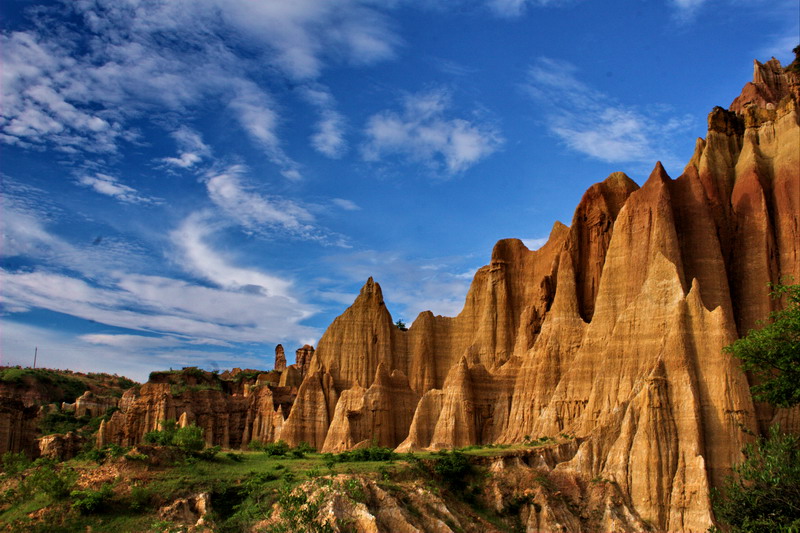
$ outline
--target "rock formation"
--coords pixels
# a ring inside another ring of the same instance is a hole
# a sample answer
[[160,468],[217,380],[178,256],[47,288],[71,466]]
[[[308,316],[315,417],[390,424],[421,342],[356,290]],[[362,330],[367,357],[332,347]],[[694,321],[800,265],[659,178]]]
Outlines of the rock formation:
[[[681,176],[673,181],[659,163],[641,188],[623,174],[615,173],[586,191],[568,228],[557,222],[546,245],[532,252],[515,238],[497,242],[489,265],[477,271],[460,315],[451,318],[422,313],[407,332],[394,327],[379,285],[369,278],[352,306],[333,322],[320,341],[281,436],[293,444],[302,439],[334,452],[373,437],[402,450],[433,449],[489,442],[517,443],[527,436],[575,435],[582,440],[575,456],[556,465],[556,471],[616,482],[633,514],[661,530],[704,531],[713,522],[708,490],[722,482],[749,437],[777,417],[799,430],[797,413],[753,405],[747,378],[723,348],[755,325],[778,305],[767,296],[767,284],[788,275],[800,280],[800,128],[798,124],[798,75],[786,73],[775,59],[763,64],[756,62],[754,79],[728,109],[715,108],[709,116],[708,137],[698,140],[695,152]],[[395,427],[410,419],[407,432]]]
[[[800,75],[785,72],[775,59],[755,65],[754,79],[728,109],[716,108],[708,116],[708,137],[697,140],[695,152],[679,178],[671,180],[659,162],[641,188],[623,173],[614,173],[584,193],[569,227],[556,222],[544,247],[531,252],[517,238],[498,241],[489,264],[476,272],[461,312],[454,318],[421,313],[407,331],[395,327],[378,283],[369,278],[351,307],[333,322],[315,348],[305,346],[296,352],[296,364],[281,370],[279,381],[254,388],[188,390],[177,396],[169,383],[149,383],[122,396],[119,411],[100,430],[100,440],[132,445],[165,418],[186,418],[205,428],[208,442],[237,448],[253,439],[308,443],[321,450],[335,452],[373,441],[405,451],[488,443],[515,443],[527,437],[575,436],[574,450],[552,462],[548,470],[566,480],[602,517],[602,528],[639,528],[647,522],[657,530],[705,531],[713,522],[709,494],[740,459],[742,445],[773,421],[800,432],[800,413],[753,404],[747,379],[736,360],[721,350],[780,305],[768,297],[767,284],[789,276],[800,281]],[[528,510],[527,526],[533,530],[569,523],[569,510],[542,503]],[[603,490],[586,489],[591,479],[604,479],[616,488]]]
[[286,368],[286,359],[284,349],[282,345],[278,344],[275,350],[275,357],[274,370],[279,372],[283,372]]

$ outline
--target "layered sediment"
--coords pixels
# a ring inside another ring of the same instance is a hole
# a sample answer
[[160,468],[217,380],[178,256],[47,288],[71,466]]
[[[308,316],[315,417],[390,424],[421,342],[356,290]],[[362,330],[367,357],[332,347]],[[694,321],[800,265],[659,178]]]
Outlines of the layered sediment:
[[[800,431],[799,413],[753,404],[748,381],[737,360],[721,350],[781,305],[768,297],[767,283],[800,277],[800,80],[774,60],[755,64],[754,78],[727,109],[716,108],[709,114],[707,138],[697,140],[694,154],[677,180],[669,177],[659,162],[641,187],[623,173],[614,173],[584,193],[569,227],[556,222],[546,245],[532,252],[517,238],[498,241],[488,264],[475,274],[462,311],[454,318],[421,313],[407,331],[395,327],[378,283],[369,278],[353,304],[327,330],[316,347],[304,346],[274,385],[229,394],[211,390],[180,399],[158,384],[146,384],[138,393],[124,396],[120,410],[101,432],[108,441],[133,444],[162,419],[187,417],[205,428],[208,442],[229,446],[244,446],[250,439],[304,441],[324,451],[339,451],[373,441],[402,450],[440,449],[475,444],[520,442],[524,439],[568,435],[577,439],[575,453],[552,466],[552,471],[571,479],[605,479],[617,487],[604,508],[610,519],[624,515],[628,525],[648,523],[658,530],[705,531],[713,522],[709,493],[741,458],[741,447],[773,420]],[[275,399],[279,393],[287,399],[281,407]]]

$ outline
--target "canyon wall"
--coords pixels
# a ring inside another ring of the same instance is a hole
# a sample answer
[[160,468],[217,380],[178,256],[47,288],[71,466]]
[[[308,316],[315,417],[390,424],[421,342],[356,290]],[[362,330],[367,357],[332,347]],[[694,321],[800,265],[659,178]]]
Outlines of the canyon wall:
[[[623,173],[614,173],[584,193],[569,227],[556,222],[546,245],[531,252],[516,238],[497,242],[489,264],[476,272],[463,309],[455,318],[421,313],[407,331],[395,327],[378,283],[369,278],[351,307],[333,322],[314,349],[307,346],[298,351],[298,363],[282,370],[278,384],[236,392],[202,391],[177,399],[164,384],[149,384],[123,398],[120,410],[101,432],[101,439],[130,445],[165,418],[186,418],[204,426],[209,443],[244,446],[250,439],[304,441],[332,453],[371,441],[403,451],[446,448],[485,443],[511,443],[544,437],[576,439],[576,452],[553,467],[553,471],[587,480],[598,477],[615,483],[633,523],[649,523],[657,530],[704,531],[713,523],[709,493],[741,458],[741,446],[773,421],[800,432],[798,410],[778,410],[752,403],[747,376],[723,349],[781,305],[769,298],[767,284],[790,276],[800,282],[800,76],[786,72],[775,59],[754,65],[754,77],[728,109],[716,108],[708,115],[708,130],[680,177],[671,180],[659,162],[641,188]],[[274,398],[279,393],[286,397],[282,406]]]

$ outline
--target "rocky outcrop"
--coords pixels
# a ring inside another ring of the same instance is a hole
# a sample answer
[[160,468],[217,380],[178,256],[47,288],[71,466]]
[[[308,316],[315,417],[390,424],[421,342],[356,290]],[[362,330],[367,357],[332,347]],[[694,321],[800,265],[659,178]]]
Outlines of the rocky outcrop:
[[97,436],[97,446],[113,443],[126,446],[138,445],[146,433],[161,429],[161,423],[166,420],[180,421],[181,425],[193,424],[202,428],[207,445],[217,445],[227,448],[238,448],[246,446],[253,440],[267,442],[279,439],[285,417],[290,411],[295,399],[293,389],[273,384],[277,378],[266,372],[251,378],[242,377],[244,372],[234,373],[239,379],[227,379],[196,369],[186,369],[182,372],[151,375],[150,382],[126,392],[120,400],[120,408],[106,421],[102,421]]
[[104,415],[110,409],[118,407],[119,403],[119,398],[110,396],[103,396],[97,395],[90,391],[87,391],[76,399],[74,403],[62,403],[61,410],[74,412],[76,417],[87,417],[92,418]]
[[[544,437],[570,437],[570,453],[541,459],[547,466],[527,464],[509,471],[529,502],[522,513],[528,530],[634,530],[705,531],[713,522],[709,494],[741,458],[741,447],[773,420],[800,432],[800,413],[753,404],[747,379],[736,360],[721,350],[780,305],[768,297],[767,284],[789,276],[800,280],[800,78],[773,60],[755,65],[754,79],[728,109],[716,108],[708,116],[708,137],[697,140],[694,154],[681,175],[673,181],[659,162],[641,187],[619,172],[586,190],[569,227],[555,222],[547,244],[532,252],[517,238],[497,242],[488,265],[476,271],[462,311],[454,318],[421,313],[407,331],[395,326],[378,283],[369,278],[354,302],[325,332],[316,349],[306,346],[296,351],[296,363],[264,379],[217,382],[200,375],[178,394],[172,381],[163,376],[122,396],[119,412],[100,428],[101,439],[131,445],[168,417],[203,426],[208,443],[237,448],[254,439],[305,442],[330,453],[374,442],[404,451],[494,443],[512,443]],[[558,481],[575,504],[571,508],[532,481],[543,474]],[[368,529],[382,520],[372,509],[353,509]],[[580,505],[593,519],[572,512]]]
[[36,439],[39,433],[38,426],[38,416],[39,408],[35,406],[27,406],[20,400],[0,397],[0,454],[8,452],[23,452],[29,455],[35,455],[38,450]]
[[[532,252],[517,239],[500,240],[493,250],[490,264],[476,272],[462,312],[452,319],[423,312],[406,332],[394,326],[379,285],[370,278],[353,304],[324,333],[282,435],[319,444],[332,451],[357,445],[362,438],[375,437],[402,450],[447,448],[488,442],[513,443],[528,437],[575,435],[581,441],[576,453],[553,468],[560,475],[608,479],[619,489],[591,497],[627,502],[606,512],[602,528],[635,527],[645,522],[660,530],[703,531],[713,523],[708,494],[741,458],[741,446],[773,419],[797,420],[799,416],[752,403],[748,381],[735,360],[721,350],[780,305],[768,298],[767,284],[789,276],[800,279],[800,132],[798,117],[798,75],[784,72],[775,59],[755,65],[754,79],[728,109],[715,108],[709,116],[709,130],[679,178],[672,180],[659,163],[641,188],[624,174],[615,173],[586,191],[568,228],[557,222],[546,245]],[[530,514],[528,527],[539,528],[561,512],[551,506],[549,514]],[[406,434],[388,423],[409,420]],[[396,402],[385,402],[383,391],[390,389]],[[404,378],[389,387],[387,375]]]
[[282,345],[278,344],[275,350],[275,357],[274,370],[280,372],[285,371],[287,364],[284,349]]
[[80,452],[85,441],[81,436],[73,432],[69,432],[63,435],[59,434],[48,435],[38,438],[39,455],[42,457],[52,458],[60,461],[70,459],[76,456]]

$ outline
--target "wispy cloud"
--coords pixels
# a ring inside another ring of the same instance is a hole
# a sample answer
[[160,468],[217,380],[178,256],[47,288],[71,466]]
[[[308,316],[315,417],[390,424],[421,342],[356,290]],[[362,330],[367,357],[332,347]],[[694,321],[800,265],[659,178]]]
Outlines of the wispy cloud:
[[145,204],[160,203],[158,199],[146,197],[131,187],[120,183],[117,178],[109,175],[97,172],[93,175],[84,175],[78,178],[78,183],[83,186],[90,188],[100,194],[114,198],[124,203],[134,203]]
[[466,170],[494,152],[502,145],[503,139],[498,130],[491,124],[475,122],[461,118],[450,118],[448,111],[451,106],[450,94],[444,90],[433,90],[427,92],[408,95],[403,99],[403,107],[401,112],[386,110],[370,117],[365,128],[366,142],[362,148],[363,158],[368,161],[378,161],[388,156],[406,156],[446,175],[453,175]]
[[[114,0],[99,0],[92,2],[66,2],[51,9],[70,10],[81,31],[65,32],[46,23],[46,12],[33,20],[35,26],[27,31],[2,33],[2,112],[0,116],[0,142],[30,147],[53,147],[66,152],[115,152],[120,142],[136,138],[133,120],[149,117],[155,109],[181,114],[201,109],[208,100],[224,101],[241,127],[288,179],[300,179],[302,169],[285,151],[280,134],[280,106],[266,88],[264,64],[271,66],[266,75],[274,80],[313,83],[329,62],[367,64],[391,58],[400,42],[383,10],[368,0],[280,2],[252,2],[248,0],[176,0],[143,6]],[[343,121],[331,101],[319,109],[321,117],[311,141],[316,150],[335,158],[344,152]],[[188,169],[204,156],[196,142],[193,149],[183,146],[178,157],[164,159],[167,164]],[[184,132],[178,131],[179,142],[193,143]],[[237,46],[230,46],[225,38],[235,34]]]
[[[446,316],[456,316],[463,308],[467,292],[477,266],[467,257],[414,258],[402,253],[372,250],[366,250],[347,254],[329,256],[326,260],[341,279],[356,283],[364,283],[370,275],[381,284],[388,307],[394,318],[402,318],[410,323],[420,312],[428,310]],[[331,289],[332,294],[324,297],[349,305],[357,295]]]
[[184,269],[217,285],[228,289],[241,290],[255,294],[279,296],[288,296],[291,285],[289,281],[256,270],[236,266],[222,256],[207,243],[214,229],[204,212],[191,214],[179,227],[171,233],[171,237],[179,252],[180,262]]
[[[137,273],[152,262],[153,256],[118,238],[94,237],[83,245],[75,245],[56,235],[52,228],[61,222],[60,215],[49,219],[47,212],[39,213],[34,202],[25,202],[18,197],[35,193],[25,186],[15,189],[6,183],[3,197],[2,246],[5,257],[19,256],[43,266],[17,269],[8,266],[0,270],[3,293],[2,309],[8,313],[44,309],[119,328],[124,328],[174,340],[157,341],[123,337],[89,337],[83,342],[106,343],[153,343],[168,347],[179,341],[181,345],[225,345],[246,342],[278,342],[282,339],[312,340],[319,332],[301,323],[317,312],[316,308],[297,299],[293,281],[259,269],[237,265],[234,259],[217,250],[210,241],[214,228],[200,216],[190,218],[171,234],[179,267],[210,284],[171,276]],[[45,211],[55,211],[44,205]]]
[[233,165],[221,171],[208,173],[205,182],[209,197],[214,204],[221,209],[224,214],[250,232],[262,232],[268,230],[276,230],[293,235],[309,238],[319,238],[313,225],[314,217],[308,210],[288,199],[260,193],[244,184],[246,169],[243,165]]
[[171,157],[163,158],[163,161],[169,165],[185,169],[193,167],[212,154],[209,146],[204,143],[200,134],[185,126],[183,126],[171,133],[179,148],[179,153],[177,157]]
[[516,17],[522,15],[528,6],[542,6],[563,4],[571,2],[574,0],[486,0],[487,6],[497,15],[503,17]]
[[352,201],[347,199],[337,198],[333,198],[331,201],[333,204],[344,210],[349,211],[356,211],[361,209],[356,203]]
[[577,68],[566,62],[540,57],[529,70],[528,79],[523,88],[543,109],[549,131],[563,141],[569,148],[594,158],[609,162],[642,162],[650,164],[657,159],[672,164],[677,159],[672,153],[670,144],[674,136],[681,133],[692,124],[693,116],[671,116],[661,107],[655,105],[643,110],[617,102],[613,97],[590,87],[577,78]]
[[548,237],[541,237],[539,238],[521,239],[523,243],[528,249],[533,250],[537,250],[546,244],[548,240]]
[[345,119],[336,109],[335,100],[329,90],[320,84],[304,86],[300,91],[303,98],[317,108],[321,116],[315,127],[315,131],[311,137],[311,146],[322,154],[335,159],[342,157],[346,152],[348,147],[345,138]]

